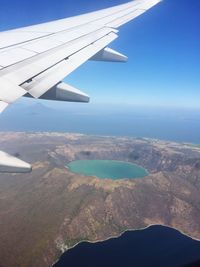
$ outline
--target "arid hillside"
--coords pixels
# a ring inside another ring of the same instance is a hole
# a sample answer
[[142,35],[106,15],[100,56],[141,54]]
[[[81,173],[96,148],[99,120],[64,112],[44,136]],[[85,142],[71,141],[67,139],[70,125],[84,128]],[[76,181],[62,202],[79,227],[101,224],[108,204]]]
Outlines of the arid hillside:
[[[196,239],[200,239],[200,147],[194,145],[169,142],[147,139],[90,136],[75,134],[45,133],[0,133],[0,145],[1,149],[31,163],[33,167],[32,173],[24,174],[0,174],[0,267],[48,267],[53,264],[63,251],[82,240],[102,240],[119,234],[128,229],[140,229],[152,224],[160,224],[173,227]],[[149,171],[149,176],[138,179],[123,179],[119,180],[101,179],[72,173],[64,166],[69,162],[78,159],[111,159],[132,162],[140,165]]]

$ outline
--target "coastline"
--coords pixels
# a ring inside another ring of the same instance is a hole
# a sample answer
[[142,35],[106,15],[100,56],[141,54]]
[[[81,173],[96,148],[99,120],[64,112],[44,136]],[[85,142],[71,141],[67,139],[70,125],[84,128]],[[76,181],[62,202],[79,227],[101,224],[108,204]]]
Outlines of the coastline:
[[139,140],[146,141],[152,141],[159,142],[159,141],[167,143],[173,143],[175,144],[189,146],[189,147],[193,145],[197,147],[195,148],[200,148],[200,142],[197,142],[185,140],[177,140],[172,138],[172,139],[152,137],[145,136],[127,135],[119,134],[121,135],[109,134],[111,135],[105,134],[100,134],[86,133],[71,131],[61,131],[37,130],[2,130],[1,128],[0,133],[3,134],[11,134],[15,133],[20,134],[48,134],[57,136],[57,135],[61,136],[72,135],[81,137],[88,136],[94,138],[122,138]]
[[149,228],[153,226],[160,226],[169,228],[177,231],[188,238],[192,239],[192,240],[200,242],[200,239],[194,238],[192,236],[188,235],[182,231],[178,229],[167,225],[161,224],[151,224],[147,226],[139,229],[133,229],[135,228],[129,229],[128,229],[124,231],[118,235],[109,237],[105,239],[101,240],[92,241],[88,240],[84,240],[80,241],[67,249],[63,252],[60,256],[52,265],[52,267],[58,262],[63,254],[70,250],[74,248],[78,245],[85,242],[88,243],[93,244],[100,243],[111,240],[111,239],[115,239],[119,238],[124,234],[128,232],[138,231],[142,231]]

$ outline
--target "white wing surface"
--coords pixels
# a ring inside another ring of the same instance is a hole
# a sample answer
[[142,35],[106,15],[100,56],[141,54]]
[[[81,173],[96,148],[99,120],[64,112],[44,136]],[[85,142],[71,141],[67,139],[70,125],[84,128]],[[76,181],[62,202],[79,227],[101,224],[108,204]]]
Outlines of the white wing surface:
[[[126,57],[106,47],[110,43],[118,37],[118,27],[140,15],[160,1],[158,0],[136,0],[125,4],[95,12],[60,20],[0,33],[0,112],[4,110],[7,106],[22,96],[30,96],[36,98],[44,98],[56,100],[73,101],[73,99],[68,99],[66,94],[60,93],[61,81],[69,74],[89,59],[111,61],[126,61]],[[81,97],[80,101],[88,102],[89,98],[86,94],[87,98]],[[63,91],[66,86],[61,88]],[[50,89],[51,93],[47,93]]]

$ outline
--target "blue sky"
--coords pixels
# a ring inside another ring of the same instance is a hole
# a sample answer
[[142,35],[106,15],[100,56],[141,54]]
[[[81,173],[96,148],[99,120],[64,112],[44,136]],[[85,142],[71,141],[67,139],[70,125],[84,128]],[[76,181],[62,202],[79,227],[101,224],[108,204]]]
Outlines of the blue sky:
[[[119,64],[96,62],[87,62],[66,78],[67,82],[84,91],[90,95],[92,103],[141,106],[188,107],[199,108],[200,92],[200,79],[199,75],[200,65],[200,15],[199,17],[200,4],[200,0],[163,0],[162,2],[141,16],[120,28],[119,38],[109,46],[127,55],[129,59],[128,63],[124,64]],[[28,1],[20,0],[1,0],[0,19],[0,30],[5,30],[39,23],[75,15],[127,2],[122,0],[101,0],[97,1],[87,0],[82,1],[62,0],[57,1],[53,0],[32,0]],[[51,105],[59,105],[55,103]]]

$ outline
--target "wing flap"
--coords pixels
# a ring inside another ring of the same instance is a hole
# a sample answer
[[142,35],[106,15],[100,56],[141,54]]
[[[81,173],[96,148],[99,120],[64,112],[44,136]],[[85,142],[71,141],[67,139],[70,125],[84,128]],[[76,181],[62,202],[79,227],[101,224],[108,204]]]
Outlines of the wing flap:
[[54,49],[35,56],[31,58],[18,63],[14,65],[1,70],[1,76],[19,85],[20,85],[36,76],[57,64],[63,60],[68,57],[101,38],[112,32],[117,32],[110,28],[104,28],[99,30],[93,33],[87,35]]
[[22,85],[22,87],[28,91],[30,95],[34,96],[32,97],[38,98],[44,94],[47,91],[59,82],[65,77],[85,62],[94,55],[100,50],[106,46],[115,39],[118,37],[115,33],[111,32],[95,42],[90,44],[89,45],[78,52],[69,57],[68,59],[64,60],[58,64],[57,64],[45,72],[35,78],[30,84],[28,83]]
[[11,65],[32,57],[38,54],[49,51],[62,45],[70,42],[77,39],[81,40],[81,37],[83,37],[89,34],[95,33],[98,30],[102,29],[102,27],[98,25],[89,25],[86,27],[78,27],[78,28],[60,32],[40,39],[33,40],[27,43],[24,43],[15,47],[15,46],[8,49],[0,50],[0,66],[2,66],[7,67]]

